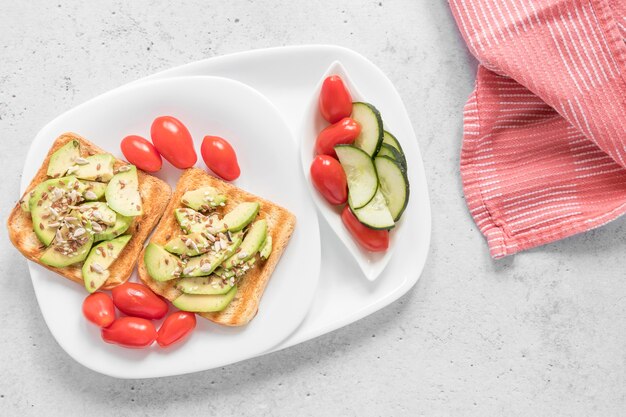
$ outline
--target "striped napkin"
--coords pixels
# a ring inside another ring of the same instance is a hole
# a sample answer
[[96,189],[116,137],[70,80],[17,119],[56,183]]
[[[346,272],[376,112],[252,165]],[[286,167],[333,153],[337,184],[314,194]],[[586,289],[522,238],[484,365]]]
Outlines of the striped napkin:
[[626,212],[626,44],[626,1],[606,0],[449,0],[456,22],[471,52],[480,62],[475,87],[464,109],[464,131],[461,161],[461,171],[466,200],[475,222],[487,239],[492,257],[499,258],[603,225]]

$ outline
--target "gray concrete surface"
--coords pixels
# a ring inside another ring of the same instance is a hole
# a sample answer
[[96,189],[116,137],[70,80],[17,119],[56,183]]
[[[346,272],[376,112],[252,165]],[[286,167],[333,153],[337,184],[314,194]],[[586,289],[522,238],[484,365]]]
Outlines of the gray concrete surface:
[[306,43],[331,43],[350,47],[370,58],[386,72],[401,93],[420,139],[433,204],[433,237],[429,260],[417,287],[395,304],[353,325],[291,349],[216,370],[159,380],[121,381],[95,374],[71,360],[53,340],[38,310],[25,262],[10,245],[3,229],[0,256],[0,416],[28,416],[281,415],[410,416],[620,416],[626,410],[626,245],[624,221],[498,262],[493,262],[464,205],[458,172],[462,106],[472,87],[475,64],[468,55],[443,0],[319,1],[183,1],[179,2],[111,1],[0,1],[0,196],[0,212],[4,219],[18,195],[20,175],[29,143],[41,126],[59,113],[112,88],[163,69],[207,57],[255,48]]

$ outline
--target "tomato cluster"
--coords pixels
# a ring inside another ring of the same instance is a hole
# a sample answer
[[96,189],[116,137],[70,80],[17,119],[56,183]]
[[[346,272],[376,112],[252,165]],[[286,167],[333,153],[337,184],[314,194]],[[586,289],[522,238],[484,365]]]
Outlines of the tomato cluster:
[[[164,300],[152,292],[149,288],[141,284],[128,282],[112,289],[112,297],[102,291],[91,294],[85,298],[82,308],[84,316],[90,321],[101,328],[101,337],[106,342],[128,348],[141,348],[148,347],[155,341],[163,348],[186,338],[196,326],[195,313],[180,311],[172,313],[165,319],[158,330],[158,332],[152,320],[160,320],[168,313],[168,305]],[[127,316],[116,318],[115,308]]]
[[[323,81],[319,101],[319,110],[324,119],[331,124],[322,130],[317,137],[315,147],[315,157],[310,168],[311,179],[314,186],[323,197],[332,205],[341,205],[346,203],[348,198],[348,188],[346,175],[341,165],[338,161],[334,146],[341,144],[353,144],[361,132],[362,128],[359,123],[350,117],[352,112],[352,98],[341,77],[332,74]],[[352,212],[347,204],[343,210],[341,215],[344,225],[362,247],[369,251],[375,252],[386,251],[389,246],[389,232],[385,230],[374,230],[361,223]]]
[[[162,157],[178,169],[186,169],[195,165],[197,161],[197,156],[191,134],[185,125],[175,117],[169,116],[159,116],[153,122],[150,130],[151,142],[141,136],[133,135],[126,136],[121,143],[121,150],[128,162],[147,172],[158,172],[162,166]],[[230,143],[221,137],[213,136],[205,136],[201,146],[201,155],[207,167],[213,172],[225,180],[232,181],[239,177],[240,171],[236,154]]]

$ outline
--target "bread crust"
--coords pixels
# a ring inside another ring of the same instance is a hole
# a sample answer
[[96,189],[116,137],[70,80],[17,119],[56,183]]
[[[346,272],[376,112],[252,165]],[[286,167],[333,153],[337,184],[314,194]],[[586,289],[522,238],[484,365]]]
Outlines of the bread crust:
[[[150,241],[163,246],[171,238],[183,233],[174,215],[174,209],[185,207],[181,202],[182,195],[187,191],[206,186],[214,187],[228,198],[226,209],[217,209],[221,216],[241,202],[250,201],[258,201],[261,206],[257,219],[266,219],[268,226],[268,233],[272,236],[273,248],[271,255],[266,261],[260,260],[245,274],[238,285],[237,295],[224,311],[212,313],[199,313],[199,315],[213,322],[227,326],[243,326],[250,322],[256,315],[260,301],[269,280],[292,235],[296,222],[295,216],[286,209],[209,175],[202,170],[195,168],[190,168],[182,174],[163,217],[152,235]],[[160,282],[153,280],[149,275],[143,261],[145,248],[138,263],[139,278],[156,293],[172,301],[183,293],[175,287],[175,280]]]
[[[171,196],[171,187],[163,181],[138,169],[139,189],[143,205],[143,214],[134,218],[126,234],[132,233],[132,237],[119,256],[109,268],[110,275],[101,289],[110,289],[127,281],[132,273],[145,241],[154,227],[162,216]],[[30,213],[25,212],[18,201],[12,210],[7,221],[9,237],[14,246],[27,258],[64,277],[82,285],[83,281],[82,272],[82,263],[60,268],[49,266],[41,263],[39,259],[45,248],[34,232]],[[39,184],[47,179],[47,170],[50,158],[53,153],[67,143],[76,139],[80,144],[81,156],[85,157],[91,154],[107,153],[86,139],[77,134],[69,132],[63,134],[56,139],[49,151],[44,161],[26,190],[20,201],[27,198],[28,194]],[[113,168],[117,168],[128,163],[116,158]]]

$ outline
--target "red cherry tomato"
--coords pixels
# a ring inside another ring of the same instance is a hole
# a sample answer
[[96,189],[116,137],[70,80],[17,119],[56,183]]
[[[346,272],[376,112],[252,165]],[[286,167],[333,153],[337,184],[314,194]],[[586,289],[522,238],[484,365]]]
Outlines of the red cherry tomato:
[[97,292],[87,296],[83,301],[82,310],[86,319],[100,327],[108,327],[115,319],[115,308],[110,296],[101,292]]
[[213,136],[205,136],[201,146],[201,154],[204,161],[209,169],[222,178],[228,181],[232,181],[236,179],[240,176],[240,169],[238,163],[236,154],[230,143],[221,137]]
[[343,222],[345,226],[360,245],[368,251],[377,252],[382,252],[387,250],[389,246],[389,232],[386,230],[374,230],[362,224],[352,212],[349,206],[345,206],[341,215]]
[[151,128],[151,139],[159,153],[174,166],[180,169],[185,169],[193,166],[197,162],[197,157],[191,135],[183,123],[177,119],[171,116],[162,116],[156,118],[153,122]]
[[312,183],[315,187],[330,204],[337,205],[347,202],[348,192],[346,174],[338,161],[330,156],[324,155],[317,155],[314,159],[311,165],[310,170]]
[[121,143],[121,149],[127,161],[136,166],[140,169],[147,172],[156,172],[160,170],[162,166],[162,160],[161,156],[156,149],[154,145],[141,136],[133,135],[129,135],[124,138]]
[[105,342],[118,345],[129,348],[142,348],[151,345],[157,337],[157,332],[154,325],[151,321],[142,318],[132,317],[121,317],[113,322],[109,327],[101,329],[101,337]]
[[168,307],[165,301],[156,295],[146,286],[138,283],[127,282],[112,289],[113,302],[120,311],[128,315],[148,319],[161,319],[168,312]]
[[174,343],[181,341],[189,335],[196,325],[196,318],[194,313],[179,311],[174,313],[173,313],[166,318],[158,331],[157,342],[161,347],[166,347]]
[[351,116],[352,108],[352,99],[350,94],[340,77],[336,75],[332,75],[325,79],[322,86],[319,101],[319,107],[322,115],[329,123],[335,123],[345,117]]
[[335,158],[337,157],[334,147],[339,144],[352,144],[361,132],[361,127],[359,123],[347,116],[338,122],[327,127],[320,132],[316,140],[315,151],[316,154],[323,154],[331,156]]

